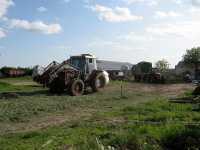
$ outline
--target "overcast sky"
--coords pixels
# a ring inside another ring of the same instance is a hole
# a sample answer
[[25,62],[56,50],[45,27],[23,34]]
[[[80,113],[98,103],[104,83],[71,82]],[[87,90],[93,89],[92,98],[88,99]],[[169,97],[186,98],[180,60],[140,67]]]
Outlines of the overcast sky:
[[91,53],[95,55],[100,59],[129,62],[134,63],[145,60],[154,62],[164,58],[168,60],[172,67],[181,59],[186,49],[193,47],[200,46],[200,0],[0,0],[0,66],[32,66],[37,64],[46,65],[53,60],[62,61],[66,59],[71,55],[86,53]]

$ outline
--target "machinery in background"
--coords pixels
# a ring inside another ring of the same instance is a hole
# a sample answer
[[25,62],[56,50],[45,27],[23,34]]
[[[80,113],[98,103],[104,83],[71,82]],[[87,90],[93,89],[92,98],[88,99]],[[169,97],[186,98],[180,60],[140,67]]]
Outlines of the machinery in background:
[[109,82],[109,76],[107,72],[103,70],[98,70],[97,68],[96,57],[90,54],[83,54],[79,56],[71,56],[69,60],[65,61],[60,64],[56,62],[53,62],[45,68],[38,66],[35,67],[33,73],[33,80],[41,84],[45,87],[48,87],[52,93],[61,93],[65,91],[68,91],[71,95],[76,96],[82,95],[87,87],[91,87],[94,92],[97,92],[104,88]]

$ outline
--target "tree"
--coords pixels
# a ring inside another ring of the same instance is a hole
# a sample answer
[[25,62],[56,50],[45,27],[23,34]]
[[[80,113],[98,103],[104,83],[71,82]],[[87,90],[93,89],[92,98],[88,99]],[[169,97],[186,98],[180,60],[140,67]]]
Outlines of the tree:
[[5,66],[1,68],[0,71],[4,74],[6,75],[7,74],[9,70],[14,69],[13,67],[9,67]]
[[159,68],[159,71],[163,72],[167,70],[168,68],[169,70],[169,62],[167,60],[163,59],[158,61],[157,61],[155,65],[158,70]]
[[33,74],[33,68],[27,67],[28,68],[23,68],[21,69],[25,71],[25,75],[30,76]]
[[190,65],[190,66],[194,67],[195,75],[195,79],[198,79],[198,70],[200,62],[200,47],[194,47],[194,48],[186,50],[186,53],[183,57],[183,61],[186,65]]

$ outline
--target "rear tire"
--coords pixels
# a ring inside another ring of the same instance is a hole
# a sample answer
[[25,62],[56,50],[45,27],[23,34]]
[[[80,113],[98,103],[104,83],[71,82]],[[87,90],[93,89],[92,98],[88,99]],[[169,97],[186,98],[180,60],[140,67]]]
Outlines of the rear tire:
[[71,85],[71,95],[74,96],[79,96],[83,95],[84,91],[84,82],[81,80],[74,80]]
[[105,87],[106,83],[106,79],[103,73],[99,73],[101,74],[97,74],[97,76],[93,79],[92,83],[92,87],[91,85],[93,92],[97,92],[100,91]]

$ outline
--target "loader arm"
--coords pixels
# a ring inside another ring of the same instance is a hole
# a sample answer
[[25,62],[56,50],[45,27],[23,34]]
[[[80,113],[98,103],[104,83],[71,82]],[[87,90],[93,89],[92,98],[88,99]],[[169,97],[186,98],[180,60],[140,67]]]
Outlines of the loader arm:
[[65,70],[76,70],[74,71],[79,72],[79,70],[75,67],[66,61],[65,61],[59,65],[50,72],[50,78],[49,83],[50,83],[56,78],[57,78],[59,73]]

